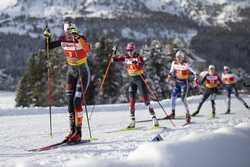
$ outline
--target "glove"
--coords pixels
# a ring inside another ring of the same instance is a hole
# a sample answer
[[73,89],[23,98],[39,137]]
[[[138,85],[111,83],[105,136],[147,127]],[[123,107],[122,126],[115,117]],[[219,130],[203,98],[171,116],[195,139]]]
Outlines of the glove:
[[194,87],[198,87],[199,85],[199,80],[195,77],[193,81],[193,83]]
[[52,35],[49,29],[47,28],[49,27],[46,27],[43,33],[45,39],[49,39],[51,36]]
[[139,62],[138,58],[134,58],[130,61],[132,61],[132,64],[138,64]]
[[117,48],[115,45],[112,49],[113,52],[116,52]]
[[76,40],[79,40],[80,39],[80,35],[78,34],[73,34],[73,38]]
[[137,64],[139,62],[136,61],[132,61],[132,64]]
[[112,54],[115,55],[116,55],[117,50],[117,46],[114,46],[112,49]]

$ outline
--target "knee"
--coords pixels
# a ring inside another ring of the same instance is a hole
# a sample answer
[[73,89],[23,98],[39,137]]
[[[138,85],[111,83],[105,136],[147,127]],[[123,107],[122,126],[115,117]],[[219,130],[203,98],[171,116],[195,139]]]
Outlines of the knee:
[[135,107],[135,99],[133,98],[129,98],[129,107],[130,109],[134,109]]
[[73,96],[73,86],[71,84],[67,84],[65,87],[65,92],[67,97],[70,98]]
[[141,96],[142,101],[143,101],[146,106],[150,105],[149,97],[147,96]]
[[81,106],[82,104],[82,98],[78,97],[75,97],[74,100],[74,105],[77,106]]

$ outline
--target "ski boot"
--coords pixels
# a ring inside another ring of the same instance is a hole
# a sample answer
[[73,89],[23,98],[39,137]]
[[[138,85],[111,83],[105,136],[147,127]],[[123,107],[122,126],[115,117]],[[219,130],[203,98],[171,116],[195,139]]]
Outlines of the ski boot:
[[66,137],[65,135],[64,141],[67,142],[68,142],[71,137],[73,136],[74,132],[72,130]]
[[244,103],[244,106],[248,109],[250,109],[250,105],[249,107],[247,103]]
[[191,117],[189,113],[186,113],[186,122],[189,123],[191,122]]
[[127,125],[127,129],[130,129],[135,128],[135,119],[132,119],[128,126]]
[[230,114],[230,109],[229,109],[223,114]]
[[165,119],[175,119],[175,110],[172,110],[171,114],[166,116]]
[[68,143],[77,143],[81,141],[81,127],[77,127],[75,133],[74,132],[68,140]]
[[153,127],[160,127],[158,119],[157,120],[156,116],[154,116],[152,117]]
[[199,113],[199,110],[198,110],[194,112],[191,116],[194,117]]

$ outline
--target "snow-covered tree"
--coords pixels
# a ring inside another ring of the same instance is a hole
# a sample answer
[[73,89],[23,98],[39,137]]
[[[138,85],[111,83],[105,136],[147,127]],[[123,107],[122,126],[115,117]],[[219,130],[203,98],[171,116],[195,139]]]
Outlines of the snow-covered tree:
[[150,82],[150,84],[152,89],[160,99],[164,98],[169,97],[169,88],[165,80],[169,71],[171,64],[172,58],[172,54],[168,53],[166,49],[160,42],[161,41],[153,40],[148,47],[148,45],[145,45],[142,49],[141,53],[144,55],[145,59],[145,64],[144,68],[146,73],[146,77]]

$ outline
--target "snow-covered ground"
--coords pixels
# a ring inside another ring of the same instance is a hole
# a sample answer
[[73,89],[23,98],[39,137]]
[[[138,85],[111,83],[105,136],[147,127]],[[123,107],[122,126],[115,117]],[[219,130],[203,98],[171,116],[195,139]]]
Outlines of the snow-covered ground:
[[[2,105],[3,94],[1,98],[0,119],[0,167],[33,167],[64,166],[69,167],[73,166],[86,167],[98,166],[103,167],[174,167],[210,167],[214,166],[223,167],[249,167],[250,163],[250,111],[244,108],[242,104],[234,98],[232,102],[232,114],[228,115],[224,115],[226,105],[224,97],[220,96],[216,102],[217,106],[217,119],[208,119],[211,112],[210,102],[205,103],[199,115],[193,119],[193,124],[183,127],[181,125],[185,122],[184,115],[184,109],[179,101],[177,105],[177,119],[173,122],[177,125],[174,128],[168,120],[159,121],[162,128],[156,129],[151,129],[152,124],[151,121],[137,124],[138,130],[126,132],[112,132],[126,126],[128,122],[127,104],[104,105],[96,106],[95,111],[91,117],[91,127],[94,138],[98,139],[88,144],[82,145],[61,147],[57,149],[43,152],[28,152],[27,150],[41,146],[52,144],[62,140],[68,130],[68,119],[65,107],[52,109],[53,115],[53,138],[49,134],[49,117],[47,108],[10,108],[7,101],[5,109]],[[137,104],[136,119],[138,120],[151,119],[143,104]],[[189,105],[192,111],[196,109],[200,96],[188,98]],[[158,117],[163,117],[164,113],[159,107],[157,103],[153,103]],[[160,134],[164,140],[160,142],[150,142],[155,135]],[[83,130],[83,138],[88,138],[88,131],[85,120]],[[161,102],[166,109],[170,112],[170,104],[168,99]],[[250,103],[250,96],[244,96],[249,105]],[[92,105],[87,108],[91,111]]]
[[13,92],[0,91],[0,109],[14,108],[15,106],[15,93]]

